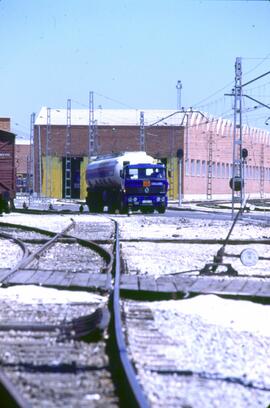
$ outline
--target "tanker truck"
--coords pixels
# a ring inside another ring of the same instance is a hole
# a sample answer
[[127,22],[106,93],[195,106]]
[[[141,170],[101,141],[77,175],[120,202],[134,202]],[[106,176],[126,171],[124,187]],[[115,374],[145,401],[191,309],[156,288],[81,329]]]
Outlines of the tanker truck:
[[158,164],[155,159],[144,152],[126,152],[122,153],[100,156],[97,157],[89,163],[86,169],[87,196],[86,201],[90,212],[103,212],[105,206],[109,212],[114,214],[117,210],[121,213],[125,213],[139,210],[144,213],[152,213],[156,210],[160,213],[164,213],[167,206],[167,198],[168,182],[166,176],[166,169],[164,164]]

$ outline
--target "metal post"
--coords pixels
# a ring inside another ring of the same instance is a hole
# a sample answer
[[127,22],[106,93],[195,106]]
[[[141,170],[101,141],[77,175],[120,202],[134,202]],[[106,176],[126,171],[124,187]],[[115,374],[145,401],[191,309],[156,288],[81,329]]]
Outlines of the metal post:
[[180,208],[182,205],[182,159],[179,159],[179,199],[178,204]]
[[66,134],[65,155],[65,185],[64,198],[69,199],[71,198],[71,101],[69,98],[67,101],[67,121]]
[[177,109],[180,110],[181,108],[181,96],[182,84],[180,80],[178,80],[177,83],[176,87],[177,91]]
[[46,197],[52,196],[51,195],[51,181],[52,183],[51,176],[51,167],[50,163],[51,157],[51,109],[47,107],[47,117],[46,136],[46,153],[45,151],[46,157]]
[[[243,171],[242,148],[242,69],[241,58],[237,56],[235,64],[235,78],[234,101],[234,126],[233,149],[233,157],[232,180],[232,217],[234,213],[234,206],[236,201],[238,197],[236,193],[239,190],[240,200],[241,207],[244,200],[243,181]],[[240,183],[240,191],[238,186],[236,185]]]
[[140,113],[140,149],[141,151],[145,151],[145,138],[144,121],[144,113],[142,110]]
[[29,193],[32,189],[32,193],[35,189],[35,185],[34,168],[34,131],[35,117],[35,113],[33,113],[31,114],[30,123],[30,163],[29,182]]
[[38,127],[38,164],[39,184],[39,196],[43,195],[42,194],[42,165],[41,161],[42,157],[41,144],[41,137],[40,124]]
[[96,145],[96,123],[94,117],[94,94],[92,90],[90,93],[89,91],[89,151],[88,156],[89,160],[95,155]]
[[185,127],[186,133],[185,131],[186,135],[186,147],[185,156],[188,161],[189,155],[189,139],[188,141],[189,137],[189,114],[190,113],[186,112],[186,129]]

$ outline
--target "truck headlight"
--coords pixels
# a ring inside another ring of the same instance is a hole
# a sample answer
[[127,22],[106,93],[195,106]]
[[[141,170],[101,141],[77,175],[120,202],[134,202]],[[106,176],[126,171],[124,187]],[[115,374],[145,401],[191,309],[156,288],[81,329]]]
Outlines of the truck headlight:
[[128,197],[128,202],[132,202],[132,197]]
[[156,199],[156,202],[160,202],[161,200],[162,199],[158,196]]

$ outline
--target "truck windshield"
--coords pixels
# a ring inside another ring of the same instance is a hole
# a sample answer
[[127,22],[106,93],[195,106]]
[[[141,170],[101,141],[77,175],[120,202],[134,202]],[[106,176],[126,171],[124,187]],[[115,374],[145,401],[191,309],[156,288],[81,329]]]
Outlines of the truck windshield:
[[165,169],[161,168],[158,168],[151,167],[147,168],[127,168],[125,173],[125,177],[129,179],[146,179],[157,178],[164,179],[165,177]]

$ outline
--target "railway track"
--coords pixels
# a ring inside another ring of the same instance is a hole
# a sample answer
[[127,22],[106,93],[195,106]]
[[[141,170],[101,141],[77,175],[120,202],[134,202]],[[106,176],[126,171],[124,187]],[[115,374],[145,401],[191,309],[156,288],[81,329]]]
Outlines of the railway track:
[[[59,245],[71,245],[78,244],[96,251],[106,261],[106,267],[99,267],[99,271],[108,273],[116,279],[113,288],[108,286],[106,306],[92,305],[90,314],[88,304],[78,307],[74,304],[68,320],[66,308],[59,309],[59,305],[38,307],[33,312],[30,305],[10,306],[7,301],[1,311],[0,338],[1,350],[0,354],[1,364],[0,380],[6,391],[4,397],[9,396],[19,407],[46,406],[101,406],[121,406],[127,400],[134,406],[148,406],[144,396],[140,391],[135,374],[126,352],[123,356],[124,344],[121,323],[121,314],[119,306],[120,259],[119,240],[115,242],[115,260],[110,252],[102,246],[82,239],[79,232],[74,236],[75,223],[73,221],[57,234],[39,229],[23,228],[17,225],[2,225],[1,239],[12,241],[22,249],[22,256],[6,274],[2,282],[7,288],[15,274],[25,273],[38,258],[38,264],[35,273],[44,273],[43,258],[49,257],[53,247]],[[131,391],[116,384],[121,380],[128,387],[130,382]],[[112,324],[107,328],[109,316],[108,307],[112,316]],[[45,233],[53,236],[49,239],[43,238]],[[120,355],[119,360],[114,358],[117,351]],[[24,242],[31,243],[30,248]],[[118,378],[112,378],[116,373]],[[104,340],[108,335],[109,341]]]
[[[41,375],[43,385],[47,382],[46,376],[50,377],[48,389],[45,393],[47,399],[51,397],[54,405],[57,400],[61,406],[69,400],[76,406],[76,400],[92,406],[127,406],[156,407],[164,405],[186,407],[196,403],[194,399],[201,392],[199,400],[202,406],[215,399],[221,402],[224,395],[227,406],[245,406],[237,403],[237,394],[244,400],[255,395],[257,401],[267,401],[270,389],[265,371],[260,376],[252,378],[229,367],[225,375],[222,369],[214,370],[204,362],[199,366],[188,360],[189,350],[188,332],[196,345],[197,338],[211,341],[220,336],[228,339],[234,343],[238,337],[225,331],[215,335],[212,327],[195,318],[194,320],[204,335],[199,335],[192,320],[176,315],[184,335],[180,348],[179,342],[166,332],[166,318],[163,322],[165,332],[156,323],[159,318],[152,306],[157,298],[146,292],[136,300],[131,300],[128,291],[121,292],[121,273],[132,273],[129,266],[125,270],[126,250],[123,246],[138,244],[147,245],[142,253],[151,255],[148,245],[154,244],[171,245],[170,238],[151,239],[135,234],[136,238],[127,238],[121,228],[121,239],[117,226],[114,234],[98,236],[99,226],[94,225],[91,232],[85,225],[78,228],[74,225],[73,230],[59,235],[54,245],[69,245],[80,242],[82,230],[85,238],[92,238],[95,244],[103,248],[114,245],[113,258],[107,259],[104,266],[113,265],[111,272],[112,285],[100,294],[106,297],[106,312],[108,307],[111,317],[109,327],[105,326],[108,318],[99,303],[92,305],[89,311],[89,305],[80,305],[80,310],[67,316],[58,311],[45,310],[43,318],[39,322],[40,310],[35,319],[30,318],[25,322],[17,321],[11,313],[10,320],[4,321],[0,327],[0,342],[4,345],[6,333],[10,331],[15,336],[10,336],[11,344],[7,348],[12,350],[11,355],[19,356],[18,361],[13,361],[5,348],[0,356],[4,371],[1,382],[10,388],[10,378],[12,384],[16,383],[15,378],[20,378],[19,390],[15,385],[14,398],[24,398],[26,403],[33,402],[33,406],[42,406],[40,396],[45,391],[38,384],[37,376]],[[38,230],[38,236],[26,237],[26,232],[15,234],[18,239],[31,245],[40,246],[50,241]],[[197,239],[182,240],[172,236],[173,244],[202,245],[201,241]],[[76,390],[76,380],[80,387],[80,392],[71,392],[59,387],[65,375],[64,384],[70,384],[69,390]],[[21,381],[29,390],[33,386],[34,400],[21,387]],[[53,347],[47,362],[45,357],[48,343]],[[220,245],[222,240],[206,240],[209,245]],[[40,274],[44,275],[44,264],[40,263],[43,255],[39,259]],[[163,301],[156,305],[162,316],[162,305],[167,304]],[[54,393],[50,390],[53,386],[55,380],[59,386]],[[113,217],[114,223],[118,224],[122,217]],[[30,353],[19,353],[24,347],[29,349]],[[197,354],[202,344],[198,343],[198,349],[194,348],[193,353]],[[254,244],[254,240],[245,240],[243,244]],[[98,271],[104,274],[104,267],[99,264]],[[258,348],[260,338],[254,338],[254,342]],[[215,365],[215,358],[219,358],[216,353],[210,363]],[[173,291],[166,299],[175,299]],[[242,346],[240,341],[237,344],[239,354]],[[50,322],[46,320],[48,315],[54,316]],[[15,338],[19,333],[20,341],[16,344]],[[21,311],[26,317],[29,313],[25,309]],[[248,347],[253,350],[253,343],[248,343]],[[230,357],[231,350],[224,347]],[[27,346],[28,342],[34,344],[32,348]],[[108,392],[101,387],[106,384]],[[212,337],[207,335],[207,330],[212,333]],[[246,341],[244,336],[240,336],[241,341]],[[61,358],[56,360],[54,352]],[[82,359],[78,350],[82,350]],[[178,302],[185,301],[178,297]],[[266,355],[259,360],[267,359]],[[217,352],[223,348],[221,344]],[[58,362],[54,368],[54,361]],[[93,354],[97,361],[92,359]]]

